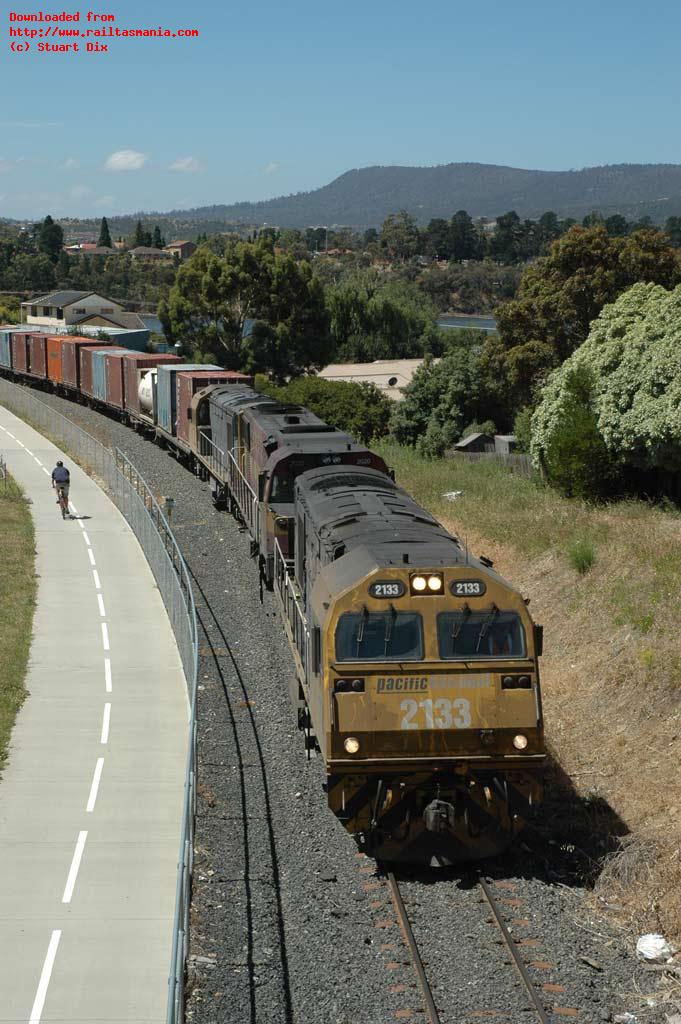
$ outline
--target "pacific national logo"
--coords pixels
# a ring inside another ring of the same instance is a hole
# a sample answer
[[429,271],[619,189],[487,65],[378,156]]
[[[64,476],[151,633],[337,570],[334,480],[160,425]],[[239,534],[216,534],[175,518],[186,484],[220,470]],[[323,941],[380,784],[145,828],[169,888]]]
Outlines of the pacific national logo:
[[491,674],[479,674],[468,673],[455,676],[436,675],[432,676],[419,676],[379,677],[376,681],[376,693],[397,693],[420,692],[431,690],[438,690],[485,689],[494,687],[494,682]]
[[428,689],[428,677],[379,677],[377,681],[377,692],[405,692],[424,691]]

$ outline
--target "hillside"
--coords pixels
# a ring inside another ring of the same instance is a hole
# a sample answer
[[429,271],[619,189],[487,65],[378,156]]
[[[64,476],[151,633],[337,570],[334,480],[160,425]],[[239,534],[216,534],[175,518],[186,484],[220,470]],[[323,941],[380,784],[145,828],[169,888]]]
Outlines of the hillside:
[[681,213],[681,165],[616,165],[561,172],[529,170],[484,164],[460,163],[431,167],[372,167],[349,171],[318,190],[261,202],[196,208],[190,211],[174,211],[171,216],[186,216],[210,220],[220,219],[301,227],[317,223],[342,224],[357,227],[378,226],[389,213],[405,208],[425,224],[433,217],[448,217],[458,209],[466,209],[472,216],[492,218],[513,208],[522,217],[537,217],[547,210],[553,210],[561,216],[580,218],[595,209],[607,214],[618,212],[634,220],[646,214],[659,223],[672,213]]
[[[387,215],[405,208],[424,225],[433,217],[450,217],[456,210],[465,209],[474,217],[492,218],[513,209],[522,217],[534,218],[551,209],[560,216],[580,219],[595,209],[605,216],[618,212],[633,221],[647,216],[660,225],[671,215],[681,215],[681,164],[620,164],[566,171],[542,171],[473,163],[454,163],[433,167],[376,166],[348,171],[318,190],[256,202],[214,205],[161,213],[152,211],[108,218],[114,236],[130,234],[138,217],[158,223],[168,237],[195,237],[197,233],[222,231],[237,225],[269,225],[304,228],[311,225],[343,225],[355,228],[379,227]],[[60,221],[69,230],[97,230],[98,220],[79,220],[62,217]]]

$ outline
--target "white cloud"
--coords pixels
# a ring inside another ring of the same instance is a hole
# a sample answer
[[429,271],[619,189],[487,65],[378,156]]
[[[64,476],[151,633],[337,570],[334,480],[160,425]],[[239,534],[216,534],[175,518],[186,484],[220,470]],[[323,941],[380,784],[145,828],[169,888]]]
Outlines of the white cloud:
[[65,170],[71,170],[80,168],[80,163],[78,159],[72,157],[68,157],[61,166]]
[[106,207],[110,207],[115,200],[115,196],[111,195],[105,195],[98,198],[94,201],[93,205],[98,208]]
[[192,156],[187,156],[176,159],[169,167],[169,170],[179,172],[192,173],[196,173],[202,170],[203,166],[199,160]]
[[262,168],[262,173],[265,175],[271,175],[276,173],[281,169],[281,164],[277,162],[270,162]]
[[104,169],[112,171],[129,171],[141,169],[149,158],[144,154],[140,152],[126,149],[113,152],[107,158],[104,164]]

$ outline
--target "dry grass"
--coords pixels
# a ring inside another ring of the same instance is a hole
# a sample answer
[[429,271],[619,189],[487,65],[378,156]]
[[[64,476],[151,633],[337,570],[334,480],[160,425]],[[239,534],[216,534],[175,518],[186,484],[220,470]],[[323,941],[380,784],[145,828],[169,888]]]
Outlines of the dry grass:
[[34,557],[35,553],[33,525],[28,506],[18,486],[9,478],[0,481],[0,549],[2,557],[2,570],[0,574],[0,769],[6,758],[9,739],[16,715],[26,695],[24,681],[31,640],[31,630],[35,603],[36,581],[34,571]]
[[[446,460],[425,464],[409,451],[386,446],[383,452],[397,473],[397,479],[456,534],[465,538],[473,551],[493,557],[497,569],[531,598],[533,616],[546,627],[542,678],[548,737],[560,765],[582,797],[605,799],[631,834],[599,880],[597,891],[605,899],[610,891],[629,925],[645,931],[660,931],[681,945],[681,647],[678,640],[681,605],[681,515],[632,500],[599,508],[563,498],[538,483],[511,475],[500,467]],[[594,551],[593,565],[582,574],[571,565],[570,552],[576,542],[587,542]],[[443,493],[460,490],[465,493],[452,502],[442,498]]]

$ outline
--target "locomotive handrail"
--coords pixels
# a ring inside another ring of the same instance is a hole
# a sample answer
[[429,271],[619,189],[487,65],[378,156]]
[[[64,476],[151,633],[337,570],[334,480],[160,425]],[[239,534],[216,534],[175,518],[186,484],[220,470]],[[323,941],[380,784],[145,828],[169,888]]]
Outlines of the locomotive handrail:
[[225,452],[209,437],[204,430],[198,429],[199,453],[208,463],[212,470],[222,471],[222,479],[218,478],[222,483],[227,473],[227,465]]
[[274,541],[274,572],[275,584],[279,592],[287,619],[291,628],[294,642],[304,668],[307,666],[308,644],[310,636],[305,615],[297,593],[294,586],[297,582],[291,570],[292,563],[286,559],[277,540]]
[[259,512],[259,504],[257,495],[240,468],[234,454],[230,450],[227,454],[227,470],[230,489],[234,495],[245,522],[254,540],[258,540]]

